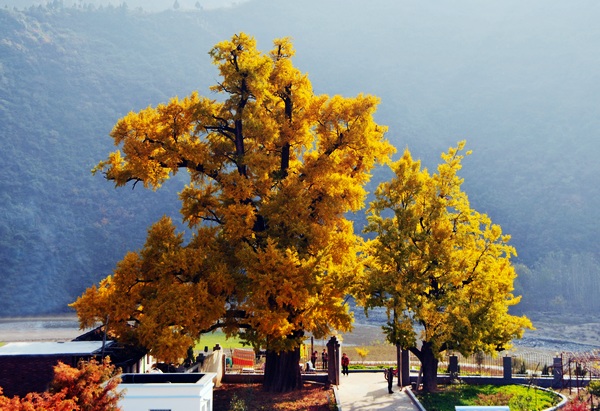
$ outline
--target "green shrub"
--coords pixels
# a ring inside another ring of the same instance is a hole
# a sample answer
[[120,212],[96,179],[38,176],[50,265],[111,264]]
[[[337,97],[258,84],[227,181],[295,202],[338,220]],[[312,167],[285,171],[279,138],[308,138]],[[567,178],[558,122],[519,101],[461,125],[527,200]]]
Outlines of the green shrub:
[[382,370],[388,367],[384,365],[374,365],[354,364],[350,364],[348,369],[361,370],[367,370],[365,369],[374,370]]
[[587,389],[590,394],[600,398],[600,380],[594,380],[589,382]]
[[247,407],[245,402],[243,399],[239,398],[234,394],[231,399],[229,409],[229,411],[247,411]]

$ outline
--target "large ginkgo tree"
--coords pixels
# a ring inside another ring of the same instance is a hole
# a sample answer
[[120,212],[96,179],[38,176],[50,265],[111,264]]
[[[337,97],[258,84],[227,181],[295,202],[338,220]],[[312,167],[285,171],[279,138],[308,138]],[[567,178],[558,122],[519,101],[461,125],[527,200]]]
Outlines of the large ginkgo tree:
[[197,93],[123,116],[110,133],[119,149],[94,169],[119,186],[142,184],[145,188],[159,189],[166,180],[183,170],[190,181],[180,194],[182,215],[193,235],[187,241],[166,216],[151,227],[142,250],[129,252],[117,266],[113,274],[89,289],[73,304],[84,327],[100,321],[108,324],[109,333],[147,348],[154,356],[167,361],[178,361],[202,334],[221,327],[230,335],[234,333],[253,346],[267,349],[264,385],[268,390],[285,391],[300,388],[299,347],[308,332],[317,337],[350,329],[352,317],[344,301],[352,281],[362,270],[356,251],[360,240],[346,214],[364,206],[366,183],[375,164],[387,162],[395,149],[384,139],[385,128],[372,120],[379,99],[366,95],[349,98],[314,94],[308,77],[291,64],[294,51],[289,38],[277,39],[270,53],[258,52],[254,38],[242,33],[216,45],[209,53],[222,78],[211,89],[215,98],[201,97]]
[[468,355],[479,351],[491,353],[508,348],[512,339],[520,337],[531,324],[528,318],[510,315],[509,307],[519,303],[519,298],[513,295],[513,285],[516,275],[511,259],[516,253],[500,226],[492,223],[488,216],[471,208],[467,195],[461,188],[463,180],[456,174],[461,168],[465,142],[460,143],[442,155],[443,162],[438,166],[437,173],[431,174],[406,150],[401,159],[393,164],[394,178],[380,184],[376,191],[376,197],[369,209],[366,231],[375,236],[366,246],[367,264],[366,275],[357,288],[358,300],[367,308],[386,307],[389,322],[384,327],[388,341],[412,352],[420,360],[423,373],[423,388],[428,392],[436,389],[437,368],[440,355],[448,350]]

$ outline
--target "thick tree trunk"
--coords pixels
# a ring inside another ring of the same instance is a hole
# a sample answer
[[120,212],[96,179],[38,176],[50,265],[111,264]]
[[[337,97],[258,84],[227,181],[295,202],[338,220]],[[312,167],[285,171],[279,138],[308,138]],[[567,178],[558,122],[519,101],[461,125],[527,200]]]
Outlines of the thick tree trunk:
[[295,350],[278,353],[273,351],[267,351],[263,387],[266,391],[277,392],[285,392],[302,389],[302,382],[300,368],[300,349],[296,348]]
[[437,390],[437,376],[438,360],[435,355],[432,349],[431,343],[427,342],[423,342],[420,354],[420,358],[423,375],[423,390],[426,392],[433,392]]

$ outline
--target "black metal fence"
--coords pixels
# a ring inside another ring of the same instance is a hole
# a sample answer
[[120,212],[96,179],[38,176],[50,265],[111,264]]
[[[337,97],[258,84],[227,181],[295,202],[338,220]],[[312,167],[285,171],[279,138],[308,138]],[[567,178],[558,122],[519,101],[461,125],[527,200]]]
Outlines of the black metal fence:
[[554,357],[551,353],[537,352],[521,352],[517,354],[498,355],[494,356],[487,354],[479,353],[466,357],[459,354],[455,354],[449,353],[440,363],[440,371],[444,372],[448,365],[450,355],[454,355],[458,356],[459,372],[462,375],[497,376],[504,376],[504,356],[510,356],[512,365],[512,375],[531,375],[548,376],[552,375],[552,370]]
[[[569,385],[600,378],[600,350],[573,353],[569,352],[555,353],[544,351],[521,351],[514,353],[501,353],[495,356],[479,353],[466,357],[456,353],[448,353],[440,360],[438,370],[441,375],[449,372],[450,357],[454,355],[458,358],[458,373],[461,376],[505,377],[505,357],[510,357],[511,372],[507,374],[514,377],[534,379],[538,377],[551,377],[560,380],[569,381]],[[418,371],[420,367],[420,362],[411,352],[409,358],[410,370]],[[395,364],[389,361],[364,361],[363,364],[370,365],[386,366]]]

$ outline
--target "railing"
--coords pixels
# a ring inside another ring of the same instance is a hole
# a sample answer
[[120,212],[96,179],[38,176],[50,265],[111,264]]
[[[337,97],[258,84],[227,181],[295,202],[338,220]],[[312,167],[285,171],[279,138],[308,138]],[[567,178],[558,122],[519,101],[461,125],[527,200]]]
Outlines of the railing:
[[[580,379],[600,378],[600,350],[583,353],[562,353],[554,354],[547,352],[529,351],[522,351],[518,353],[509,353],[495,356],[479,353],[466,357],[459,354],[449,353],[442,358],[438,365],[438,370],[441,375],[449,372],[450,356],[455,355],[458,359],[458,371],[461,376],[505,377],[504,368],[504,357],[509,356],[512,368],[510,374],[514,377],[527,377],[531,378],[555,376],[554,368],[555,364],[555,357],[559,357],[562,368],[557,370],[559,377],[572,381]],[[394,366],[396,362],[388,361],[355,361],[354,363],[362,363],[369,366],[379,366],[383,367]],[[410,369],[417,372],[420,368],[420,361],[410,352],[409,357]]]
[[[467,357],[457,354],[460,374],[465,375],[496,376],[504,376],[504,356],[500,355],[494,356],[482,353],[478,353]],[[522,353],[510,355],[512,362],[512,375],[540,375],[551,376],[554,356],[548,353],[532,352],[522,352]],[[448,367],[450,355],[447,355],[440,363],[440,369],[443,373]]]

